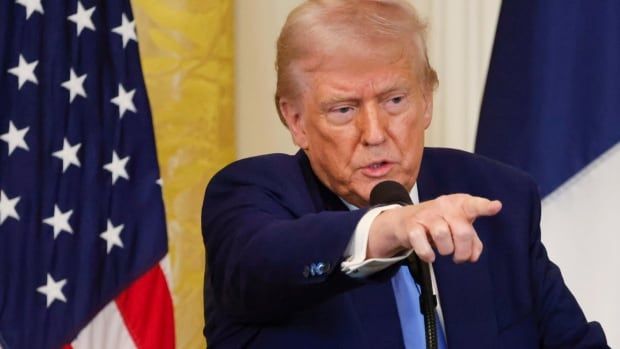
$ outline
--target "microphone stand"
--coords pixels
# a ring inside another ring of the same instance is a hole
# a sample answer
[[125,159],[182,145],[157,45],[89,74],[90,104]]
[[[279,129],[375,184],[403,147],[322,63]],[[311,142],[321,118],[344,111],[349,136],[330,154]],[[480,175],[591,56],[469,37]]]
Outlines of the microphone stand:
[[[421,261],[415,253],[411,253],[408,258],[408,268],[414,280],[416,280],[421,287],[420,298],[420,310],[424,317],[425,336],[427,349],[437,349],[437,330],[435,312],[437,301],[436,297],[433,293],[432,282],[429,264]],[[387,180],[376,185],[372,190],[370,194],[370,203],[372,206],[386,204],[412,205],[413,203],[406,189],[398,182]]]
[[437,349],[437,331],[435,311],[437,303],[436,297],[433,293],[432,285],[432,281],[429,264],[421,261],[415,253],[411,253],[408,258],[407,266],[412,276],[421,286],[421,291],[419,299],[420,303],[420,310],[424,317],[424,322],[426,346],[427,349]]

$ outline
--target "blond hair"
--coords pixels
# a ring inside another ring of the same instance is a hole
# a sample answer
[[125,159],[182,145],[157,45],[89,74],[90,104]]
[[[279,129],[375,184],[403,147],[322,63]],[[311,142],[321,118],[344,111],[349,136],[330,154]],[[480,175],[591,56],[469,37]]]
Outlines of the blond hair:
[[275,98],[276,107],[281,120],[286,125],[279,106],[280,100],[283,96],[291,97],[299,93],[300,88],[295,63],[316,53],[338,44],[336,36],[368,43],[375,39],[386,40],[391,43],[397,42],[403,47],[412,46],[416,52],[412,54],[417,58],[417,72],[422,86],[427,92],[432,92],[438,84],[437,74],[429,63],[425,41],[426,25],[418,16],[416,10],[406,0],[307,0],[292,11],[288,16],[277,41],[277,54],[276,61],[277,83]]

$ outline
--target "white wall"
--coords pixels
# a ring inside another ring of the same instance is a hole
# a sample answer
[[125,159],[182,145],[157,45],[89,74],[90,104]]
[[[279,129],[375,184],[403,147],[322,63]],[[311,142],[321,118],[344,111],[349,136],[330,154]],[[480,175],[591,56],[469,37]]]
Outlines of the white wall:
[[[427,145],[444,146],[473,150],[480,103],[501,0],[475,0],[461,1],[439,0],[411,0],[423,18],[427,18],[430,26],[428,41],[431,62],[439,74],[440,85],[435,96],[434,119],[427,137]],[[237,149],[239,158],[270,152],[296,152],[287,130],[279,123],[273,100],[275,85],[275,41],[288,12],[302,0],[235,0],[236,29],[236,99]]]

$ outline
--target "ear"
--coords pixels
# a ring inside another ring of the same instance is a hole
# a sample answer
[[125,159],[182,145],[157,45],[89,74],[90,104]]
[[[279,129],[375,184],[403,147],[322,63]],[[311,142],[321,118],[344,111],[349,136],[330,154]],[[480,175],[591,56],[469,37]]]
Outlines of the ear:
[[298,101],[294,102],[292,100],[285,98],[280,98],[278,107],[279,107],[280,112],[284,119],[288,129],[291,134],[293,142],[298,146],[304,150],[308,148],[308,142],[306,134],[305,121],[302,113],[301,102]]
[[424,127],[426,131],[430,125],[432,120],[433,108],[433,95],[432,91],[428,92],[425,92],[423,96],[425,105],[425,108],[423,116],[424,122]]

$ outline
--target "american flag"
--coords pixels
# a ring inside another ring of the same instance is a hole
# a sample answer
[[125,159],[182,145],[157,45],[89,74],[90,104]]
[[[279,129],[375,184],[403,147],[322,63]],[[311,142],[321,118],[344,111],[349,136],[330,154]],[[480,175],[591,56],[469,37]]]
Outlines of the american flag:
[[129,0],[0,0],[0,348],[174,348],[172,304],[165,268],[167,245],[163,201],[151,116],[140,64],[135,24]]

